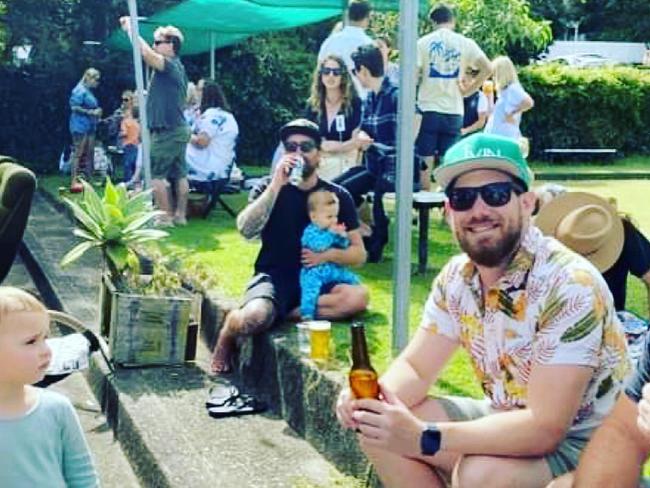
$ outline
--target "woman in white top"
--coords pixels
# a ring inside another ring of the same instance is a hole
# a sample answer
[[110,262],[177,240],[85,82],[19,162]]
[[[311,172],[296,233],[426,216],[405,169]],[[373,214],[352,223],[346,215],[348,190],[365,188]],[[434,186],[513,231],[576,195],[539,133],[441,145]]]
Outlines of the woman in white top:
[[192,182],[208,182],[228,179],[230,169],[235,157],[235,148],[239,131],[237,122],[231,112],[221,88],[215,81],[207,80],[204,85],[199,115],[192,126],[192,134],[186,150],[186,158],[188,166],[188,179]]
[[530,95],[525,91],[519,82],[515,66],[507,56],[499,56],[493,62],[493,74],[497,95],[497,100],[483,132],[500,135],[517,140],[521,139],[520,125],[522,113],[529,110],[534,106],[534,102]]

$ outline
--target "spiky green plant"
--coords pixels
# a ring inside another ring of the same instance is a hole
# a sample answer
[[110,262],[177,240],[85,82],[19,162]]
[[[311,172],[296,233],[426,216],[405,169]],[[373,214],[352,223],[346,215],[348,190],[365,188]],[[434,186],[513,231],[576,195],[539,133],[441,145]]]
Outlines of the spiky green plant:
[[73,234],[84,240],[70,250],[61,260],[61,265],[66,266],[78,259],[89,250],[95,248],[100,250],[110,278],[116,284],[121,282],[126,275],[139,273],[139,261],[136,251],[137,246],[144,242],[168,237],[168,233],[161,230],[148,228],[150,221],[165,212],[154,210],[151,201],[151,191],[146,191],[130,196],[123,184],[115,185],[107,178],[103,196],[100,196],[90,183],[83,181],[83,195],[78,203],[67,198],[62,199],[72,212],[76,222]]

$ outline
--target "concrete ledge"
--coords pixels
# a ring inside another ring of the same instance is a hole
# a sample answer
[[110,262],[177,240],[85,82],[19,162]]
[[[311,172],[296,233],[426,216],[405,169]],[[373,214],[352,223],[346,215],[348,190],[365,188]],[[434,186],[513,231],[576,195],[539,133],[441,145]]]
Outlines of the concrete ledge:
[[[128,458],[145,486],[167,487],[302,486],[357,486],[359,481],[345,476],[327,459],[339,459],[339,454],[319,454],[302,436],[287,428],[287,423],[272,411],[261,415],[212,419],[206,414],[204,403],[214,379],[206,373],[209,360],[208,344],[213,342],[225,311],[233,305],[232,301],[211,297],[205,303],[203,318],[205,343],[200,341],[196,363],[175,368],[167,367],[110,370],[99,354],[94,356],[87,378]],[[81,319],[92,330],[97,331],[99,267],[96,259],[85,259],[65,271],[57,264],[71,243],[71,225],[66,215],[56,211],[42,196],[36,195],[25,239],[24,258],[50,306],[62,309]],[[283,405],[277,371],[285,368],[277,360],[274,338],[288,332],[282,329],[244,341],[239,360],[240,378],[232,378],[241,388],[267,400],[279,414]],[[339,429],[335,423],[318,424],[307,421],[304,437],[317,439],[318,435],[308,432],[323,429],[323,433]],[[316,403],[332,418],[332,387],[321,389],[328,396]]]

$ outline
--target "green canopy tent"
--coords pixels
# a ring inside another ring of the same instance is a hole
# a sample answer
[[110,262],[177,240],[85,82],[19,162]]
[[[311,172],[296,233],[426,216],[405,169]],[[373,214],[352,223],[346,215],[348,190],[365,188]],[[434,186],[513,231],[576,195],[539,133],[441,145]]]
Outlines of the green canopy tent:
[[[157,13],[140,22],[141,35],[146,39],[151,39],[155,28],[162,25],[173,25],[181,29],[184,35],[183,54],[195,54],[209,51],[239,42],[250,36],[266,32],[293,28],[322,21],[340,14],[341,8],[323,7],[314,8],[288,7],[280,8],[259,4],[246,0],[187,0],[177,5]],[[109,47],[130,51],[131,46],[127,36],[121,31],[115,31],[108,40]]]
[[[349,0],[247,0],[253,3],[260,5],[279,7],[297,7],[306,9],[313,8],[333,8],[341,11],[345,9]],[[370,0],[373,10],[383,12],[400,10],[400,0]],[[420,14],[424,15],[428,12],[429,4],[429,0],[419,0]]]

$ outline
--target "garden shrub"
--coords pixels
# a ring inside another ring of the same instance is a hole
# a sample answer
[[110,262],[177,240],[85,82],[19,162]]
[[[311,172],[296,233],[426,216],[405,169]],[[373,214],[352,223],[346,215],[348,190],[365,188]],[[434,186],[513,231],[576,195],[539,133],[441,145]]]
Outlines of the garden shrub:
[[519,76],[522,84],[535,100],[535,107],[524,115],[522,123],[522,133],[531,139],[531,148],[533,157],[543,155],[543,150],[549,148],[614,148],[625,153],[650,153],[650,72],[630,67],[619,67],[580,69],[554,64],[542,66],[532,66],[522,69]]

